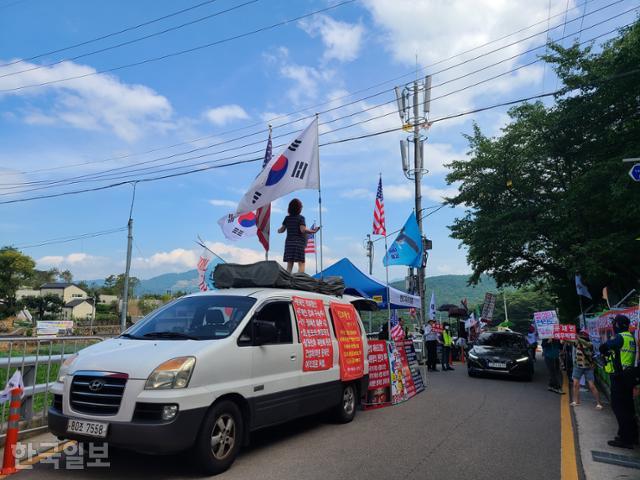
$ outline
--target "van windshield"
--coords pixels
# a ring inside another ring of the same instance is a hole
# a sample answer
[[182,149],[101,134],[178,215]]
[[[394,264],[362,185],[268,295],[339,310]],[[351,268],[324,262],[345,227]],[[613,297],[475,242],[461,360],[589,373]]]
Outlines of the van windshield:
[[152,313],[126,331],[122,336],[135,339],[200,340],[220,339],[228,337],[236,328],[257,300],[253,298],[243,296],[211,295],[181,298]]

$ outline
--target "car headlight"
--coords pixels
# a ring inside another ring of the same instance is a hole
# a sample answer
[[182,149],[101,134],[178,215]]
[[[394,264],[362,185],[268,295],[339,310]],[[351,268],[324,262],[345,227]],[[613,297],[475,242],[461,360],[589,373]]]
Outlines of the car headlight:
[[145,385],[145,389],[175,389],[187,387],[195,365],[196,358],[190,356],[186,357],[178,357],[167,361],[158,366],[151,374],[148,378]]
[[60,368],[57,381],[64,384],[64,380],[68,372],[69,368],[77,358],[79,353],[75,353],[64,360]]
[[516,359],[516,362],[521,363],[521,362],[525,362],[529,360],[529,358],[530,357],[526,356],[518,359]]
[[468,352],[469,359],[470,358],[474,360],[477,360],[479,357],[470,352]]

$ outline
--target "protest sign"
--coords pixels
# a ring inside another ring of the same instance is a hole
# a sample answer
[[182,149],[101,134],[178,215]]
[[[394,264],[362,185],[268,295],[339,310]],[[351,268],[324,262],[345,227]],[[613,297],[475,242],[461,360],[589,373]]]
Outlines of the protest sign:
[[432,332],[437,334],[441,334],[443,331],[444,330],[442,324],[436,323],[435,322],[432,326]]
[[556,339],[566,341],[576,341],[576,325],[563,325],[555,324],[553,327],[553,338]]
[[366,409],[377,408],[390,405],[390,381],[389,358],[387,348],[387,342],[383,340],[369,340],[368,345],[369,381],[368,389],[366,399],[363,404]]
[[605,333],[607,330],[612,332],[612,320],[618,315],[626,315],[630,320],[630,326],[629,330],[633,332],[638,328],[638,324],[640,320],[640,310],[638,306],[634,306],[622,309],[614,309],[603,313],[597,317],[597,328],[600,334]]
[[303,371],[312,371],[327,370],[333,367],[333,347],[327,318],[322,300],[310,299],[293,296],[292,301],[298,326],[299,336],[299,340],[303,347]]
[[551,311],[534,312],[534,320],[539,339],[546,339],[553,338],[554,330],[554,325],[559,323],[557,315],[555,310],[549,310]]
[[360,378],[364,375],[364,351],[362,337],[357,318],[357,314],[353,305],[330,302],[330,308],[339,347],[340,376],[342,381],[347,381]]
[[488,292],[485,294],[485,298],[482,310],[481,317],[484,321],[490,323],[494,312],[496,299],[496,295]]
[[421,392],[425,389],[424,382],[421,375],[418,363],[414,345],[412,340],[405,340],[401,342],[396,342],[396,346],[403,349],[406,360],[409,369],[412,387],[407,389],[409,398]]

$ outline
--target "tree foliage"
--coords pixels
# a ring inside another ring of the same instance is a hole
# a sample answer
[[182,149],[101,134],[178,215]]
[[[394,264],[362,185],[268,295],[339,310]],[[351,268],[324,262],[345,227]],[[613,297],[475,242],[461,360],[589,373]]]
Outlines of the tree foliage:
[[25,307],[33,313],[34,321],[38,319],[43,320],[47,314],[54,316],[60,313],[64,304],[63,298],[55,294],[48,294],[43,296],[26,296],[19,301],[20,306]]
[[468,139],[470,147],[469,160],[452,162],[448,183],[460,182],[460,193],[447,201],[452,205],[463,205],[467,207],[464,217],[456,219],[451,228],[453,237],[462,241],[468,248],[468,260],[473,269],[472,281],[477,281],[482,273],[489,273],[498,284],[519,286],[537,283],[557,297],[565,319],[579,311],[573,278],[579,272],[595,299],[605,285],[614,291],[622,292],[635,286],[640,276],[640,244],[636,239],[640,233],[640,189],[628,176],[629,165],[621,162],[622,158],[640,156],[640,23],[636,22],[596,53],[575,45],[566,49],[555,45],[546,60],[552,63],[565,86],[563,94],[557,95],[555,105],[548,107],[539,102],[515,107],[509,113],[511,120],[498,137],[488,138],[477,125]]
[[19,251],[12,247],[2,247],[0,250],[0,298],[5,302],[4,309],[6,314],[11,315],[15,313],[16,309],[16,292],[19,287],[27,284],[33,272],[36,263],[28,256],[24,255]]

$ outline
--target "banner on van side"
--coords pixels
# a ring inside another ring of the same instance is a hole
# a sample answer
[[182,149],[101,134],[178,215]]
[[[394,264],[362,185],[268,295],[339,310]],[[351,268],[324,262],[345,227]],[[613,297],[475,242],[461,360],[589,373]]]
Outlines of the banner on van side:
[[364,352],[362,338],[362,334],[358,324],[358,320],[356,311],[353,305],[330,302],[330,309],[333,320],[336,336],[338,341],[339,349],[340,376],[342,381],[347,381],[361,378],[364,374]]
[[292,301],[297,322],[300,342],[303,346],[303,371],[312,371],[327,370],[333,367],[333,348],[328,321],[322,300],[311,299],[293,296]]
[[387,342],[383,340],[368,340],[369,381],[368,390],[365,398],[362,403],[365,409],[369,409],[378,408],[391,405],[390,400],[390,381],[389,358],[387,348]]

